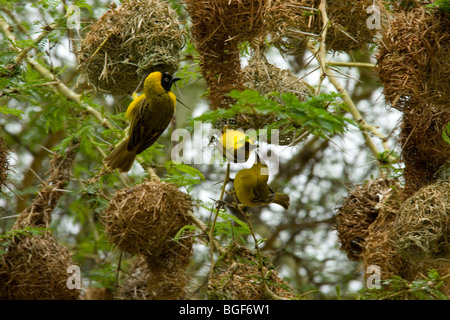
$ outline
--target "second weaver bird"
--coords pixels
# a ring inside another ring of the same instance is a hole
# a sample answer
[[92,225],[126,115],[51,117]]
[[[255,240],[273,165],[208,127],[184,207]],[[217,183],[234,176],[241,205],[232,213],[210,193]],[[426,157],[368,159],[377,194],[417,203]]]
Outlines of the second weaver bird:
[[268,184],[269,175],[268,172],[268,168],[266,164],[262,162],[258,154],[256,154],[256,160],[251,168],[239,170],[234,179],[234,187],[236,196],[241,204],[248,207],[255,207],[265,205],[272,203],[278,204],[287,210],[290,205],[290,199],[288,195],[283,193],[275,193]]
[[112,152],[104,158],[103,162],[111,170],[117,169],[121,172],[125,172],[129,171],[134,161],[136,156],[152,145],[158,139],[168,126],[174,114],[176,102],[176,96],[170,91],[172,84],[181,79],[173,77],[168,74],[157,71],[149,74],[144,81],[144,85],[143,94],[134,98],[127,109],[125,117],[130,123],[129,131],[127,138],[114,148]]
[[238,130],[224,128],[223,132],[219,139],[218,148],[221,153],[223,157],[235,163],[246,162],[251,152],[256,148],[255,144],[256,136],[250,137],[242,131]]

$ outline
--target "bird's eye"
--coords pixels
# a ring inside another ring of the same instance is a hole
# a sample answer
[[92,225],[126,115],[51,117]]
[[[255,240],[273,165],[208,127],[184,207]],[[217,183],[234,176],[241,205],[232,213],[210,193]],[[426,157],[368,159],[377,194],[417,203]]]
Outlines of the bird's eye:
[[169,80],[167,77],[165,78],[164,79],[165,82],[169,82]]

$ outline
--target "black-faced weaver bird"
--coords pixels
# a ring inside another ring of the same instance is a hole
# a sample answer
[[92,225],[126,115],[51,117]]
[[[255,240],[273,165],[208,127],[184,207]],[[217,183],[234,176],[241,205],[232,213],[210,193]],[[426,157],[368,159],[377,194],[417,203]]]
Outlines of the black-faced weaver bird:
[[234,179],[234,188],[237,198],[242,205],[248,207],[256,207],[273,203],[280,205],[287,210],[290,205],[290,199],[288,195],[283,193],[275,193],[268,184],[269,174],[267,165],[263,163],[258,154],[256,152],[256,160],[251,168],[238,171]]
[[143,94],[138,96],[134,95],[134,99],[128,106],[125,117],[130,123],[127,138],[116,146],[112,152],[104,158],[103,163],[111,170],[117,169],[121,172],[125,172],[129,171],[134,161],[136,156],[152,145],[158,139],[168,126],[174,114],[176,102],[176,96],[170,91],[172,84],[181,79],[158,71],[149,74],[144,81],[144,85]]

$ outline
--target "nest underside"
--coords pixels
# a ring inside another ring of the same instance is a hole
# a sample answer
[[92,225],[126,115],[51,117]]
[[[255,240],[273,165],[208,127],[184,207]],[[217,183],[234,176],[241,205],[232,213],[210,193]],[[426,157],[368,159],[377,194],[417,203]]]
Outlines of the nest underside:
[[185,287],[189,281],[188,267],[190,262],[191,254],[186,254],[182,255],[173,253],[167,253],[157,258],[158,259],[143,256],[139,256],[134,260],[129,269],[123,284],[120,288],[118,298],[125,300],[165,300],[184,299],[188,297],[188,293]]

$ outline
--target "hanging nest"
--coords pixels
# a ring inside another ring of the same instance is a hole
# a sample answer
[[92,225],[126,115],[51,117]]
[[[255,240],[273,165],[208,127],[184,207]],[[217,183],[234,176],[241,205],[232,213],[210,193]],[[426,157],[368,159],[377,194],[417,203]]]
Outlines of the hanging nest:
[[400,136],[400,140],[402,148],[402,159],[405,164],[404,172],[405,184],[405,194],[409,196],[424,186],[435,181],[436,177],[436,173],[445,163],[450,157],[450,145],[443,140],[442,134],[450,120],[450,109],[444,109],[433,104],[417,104],[403,114],[402,125]]
[[[258,267],[258,257],[247,248],[234,244],[229,252],[230,256],[228,259],[225,271],[215,274],[208,284],[208,298],[211,300],[264,300],[271,299],[270,295],[264,287],[261,273]],[[298,299],[298,297],[285,281],[280,278],[277,273],[271,265],[264,266],[269,269],[266,281],[268,289],[277,296],[286,299]],[[268,261],[268,257],[263,257],[264,261]],[[223,266],[217,266],[218,269],[223,268]]]
[[[370,29],[367,26],[367,21],[371,13],[366,12],[369,6],[378,5],[379,10],[384,11],[384,7],[381,0],[354,0],[350,1],[336,0],[328,0],[326,9],[330,25],[326,37],[326,42],[327,49],[339,52],[350,52],[356,50],[367,49],[369,44],[373,44],[378,31],[376,28]],[[323,25],[322,15],[319,9],[320,0],[291,0],[287,1],[283,1],[278,10],[274,10],[272,19],[278,22],[273,24],[277,28],[272,32],[273,44],[283,52],[290,54],[295,54],[301,52],[305,46],[307,37],[319,37],[322,35]]]
[[[294,75],[288,70],[282,70],[271,64],[267,60],[261,48],[255,49],[246,67],[242,70],[244,85],[247,89],[258,91],[260,94],[265,95],[275,91],[281,94],[289,92],[297,96],[299,100],[304,101],[311,93],[308,84]],[[240,113],[228,119],[220,119],[213,127],[221,131],[225,125],[231,129],[239,129],[246,131],[250,129],[257,130],[265,128],[278,120],[276,114]],[[309,135],[303,130],[297,130],[291,123],[279,128],[278,144],[283,145],[288,145],[300,136],[304,137],[299,142],[304,140]],[[274,96],[271,98],[281,103],[281,99]],[[272,140],[270,136],[267,142],[271,143]]]
[[183,237],[178,241],[174,241],[174,236],[184,227],[191,224],[191,220],[187,213],[192,210],[192,203],[190,197],[177,189],[174,185],[162,182],[149,181],[133,187],[117,191],[108,208],[103,212],[101,219],[108,237],[111,242],[115,244],[122,250],[131,254],[144,254],[156,258],[168,251],[175,251],[183,255],[183,251],[187,255],[191,250],[193,242],[193,237]]
[[396,234],[394,228],[395,217],[398,211],[399,203],[394,197],[392,200],[392,205],[386,206],[381,210],[377,218],[368,228],[368,234],[365,240],[361,255],[363,259],[364,270],[367,270],[368,267],[372,265],[379,267],[381,272],[380,277],[382,279],[388,279],[395,275],[405,278],[410,274],[406,274],[406,267],[407,265],[396,249]]
[[167,252],[156,258],[141,255],[136,258],[130,266],[123,284],[120,289],[119,294],[119,299],[128,300],[163,300],[186,299],[188,293],[185,288],[189,279],[187,270],[192,256],[192,250],[187,254],[185,253]]
[[89,26],[78,53],[79,67],[93,87],[100,91],[117,96],[131,94],[137,87],[142,77],[152,71],[160,71],[172,74],[179,69],[179,53],[185,43],[177,14],[165,1],[157,0],[126,0],[119,8],[111,9],[99,18],[97,22]]
[[248,62],[248,65],[242,70],[244,79],[244,84],[246,88],[260,92],[263,95],[276,91],[280,93],[280,94],[289,92],[297,96],[298,100],[305,101],[307,96],[312,94],[310,87],[307,83],[297,77],[288,70],[283,70],[269,63],[263,51],[263,48],[256,48]]
[[8,156],[9,152],[5,143],[3,139],[1,137],[0,140],[0,193],[2,188],[6,183],[8,175],[9,165]]
[[411,10],[398,12],[395,17],[384,30],[377,54],[377,70],[378,76],[384,86],[384,92],[386,100],[393,107],[401,111],[431,103],[444,109],[449,105],[450,101],[450,52],[450,19],[437,9],[432,10],[424,7],[418,7]]
[[60,300],[79,299],[81,290],[68,288],[66,283],[70,275],[66,272],[68,267],[74,264],[66,247],[57,243],[56,239],[51,234],[49,230],[42,233],[42,229],[48,230],[51,220],[51,214],[57,205],[59,200],[63,194],[62,190],[70,179],[72,165],[78,151],[79,141],[75,139],[70,142],[69,146],[65,151],[64,155],[54,153],[51,161],[47,179],[40,184],[38,194],[31,205],[20,213],[8,237],[1,239],[0,248],[6,252],[0,256],[0,299],[55,299]]
[[422,261],[427,259],[432,260],[443,260],[450,261],[450,181],[439,181],[421,189],[412,196],[402,205],[396,218],[394,227],[397,235],[397,248],[400,254],[410,260]]
[[[233,27],[232,22],[239,22],[235,19],[242,19],[235,14],[233,18],[223,15],[227,10],[235,10],[237,6],[245,6],[243,1],[232,1],[233,4],[228,9],[229,1],[204,1],[186,0],[186,9],[189,13],[192,23],[192,34],[193,42],[200,55],[200,61],[201,71],[209,89],[210,109],[227,108],[233,103],[233,99],[226,96],[232,89],[243,90],[243,81],[241,70],[239,48],[239,41],[238,37],[232,37],[228,34]],[[230,22],[225,22],[220,19],[229,19]],[[253,25],[248,31],[254,30]],[[231,15],[231,11],[227,12]]]
[[186,288],[189,278],[188,268],[192,257],[192,245],[191,247],[180,250],[167,251],[157,258],[149,256],[145,257],[149,270],[147,281],[147,291],[151,300],[180,300],[189,298],[189,294]]
[[367,182],[361,186],[357,186],[354,190],[350,191],[342,206],[338,209],[336,217],[336,228],[340,244],[340,248],[346,252],[349,259],[355,261],[360,260],[362,251],[365,245],[365,241],[369,234],[369,226],[376,220],[384,206],[389,204],[392,199],[393,194],[399,193],[400,187],[396,180],[389,178],[379,178]]
[[149,276],[150,271],[148,266],[143,256],[138,256],[131,264],[127,272],[124,282],[120,288],[118,294],[118,299],[125,300],[149,300],[149,294],[147,288],[147,283]]
[[208,26],[202,32],[203,37],[198,39],[200,43],[208,41],[208,39],[213,37],[233,39],[239,42],[251,40],[265,34],[267,27],[266,23],[274,1],[268,0],[212,0],[200,1],[186,0],[187,9],[194,17],[202,19],[201,23],[197,18],[195,23],[200,23],[204,26]]
[[7,246],[7,251],[0,256],[0,294],[0,300],[4,299],[13,300],[71,300],[80,298],[80,290],[76,289],[69,289],[67,285],[67,281],[70,275],[67,272],[67,268],[74,264],[66,247],[59,244],[49,232],[39,235],[34,235],[23,230],[15,230],[20,231],[20,235],[15,235],[11,237],[10,242]]

